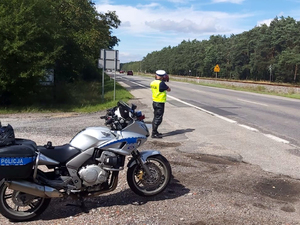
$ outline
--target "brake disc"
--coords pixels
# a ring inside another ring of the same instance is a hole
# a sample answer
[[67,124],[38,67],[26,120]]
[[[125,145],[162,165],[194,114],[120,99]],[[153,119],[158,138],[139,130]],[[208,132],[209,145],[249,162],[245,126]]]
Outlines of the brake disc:
[[142,180],[141,181],[143,185],[151,186],[155,186],[159,184],[162,178],[162,174],[158,166],[153,163],[147,163],[148,168],[149,168],[150,173],[150,177],[149,175],[144,176]]

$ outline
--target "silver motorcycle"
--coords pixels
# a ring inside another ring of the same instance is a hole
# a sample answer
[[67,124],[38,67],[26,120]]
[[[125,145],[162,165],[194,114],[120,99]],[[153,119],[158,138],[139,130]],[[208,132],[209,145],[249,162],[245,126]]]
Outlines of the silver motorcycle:
[[138,151],[138,149],[147,139],[149,132],[144,120],[144,116],[140,111],[136,111],[136,105],[130,106],[120,100],[117,106],[107,111],[106,115],[100,118],[105,119],[105,127],[89,127],[82,130],[67,144],[60,146],[52,146],[51,141],[44,146],[36,146],[35,141],[24,139],[15,139],[14,143],[0,148],[0,175],[2,179],[0,183],[0,211],[2,215],[13,221],[24,221],[29,220],[43,213],[52,198],[60,198],[73,197],[79,200],[84,208],[84,198],[96,196],[113,191],[117,187],[119,171],[124,169],[126,155],[131,157],[127,165],[127,182],[132,191],[141,196],[154,196],[164,191],[171,179],[171,168],[167,159],[158,151],[149,150],[145,151]]

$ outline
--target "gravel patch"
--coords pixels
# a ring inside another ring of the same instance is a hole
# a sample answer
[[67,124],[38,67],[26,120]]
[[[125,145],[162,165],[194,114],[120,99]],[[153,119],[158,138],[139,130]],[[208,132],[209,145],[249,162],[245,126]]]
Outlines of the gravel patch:
[[[71,199],[62,200],[53,198],[48,209],[36,220],[20,223],[26,225],[50,225],[74,224],[78,225],[99,224],[107,225],[124,224],[132,225],[137,224],[182,224],[197,225],[220,224],[288,224],[293,225],[300,224],[300,206],[299,202],[300,192],[300,181],[284,176],[277,175],[262,171],[259,167],[214,156],[180,152],[179,148],[183,143],[171,141],[167,137],[160,140],[154,140],[150,138],[140,150],[157,149],[169,160],[172,167],[173,177],[169,186],[164,192],[157,196],[148,198],[138,196],[131,191],[126,182],[126,170],[120,172],[119,184],[115,191],[97,197],[85,199],[88,213],[84,213],[79,207],[67,205],[72,204],[78,204],[78,202]],[[99,119],[105,112],[98,112],[89,114],[65,113],[33,114],[20,114],[0,115],[0,120],[3,124],[10,123],[14,128],[17,137],[32,139],[40,145],[46,144],[50,140],[56,145],[67,143],[79,131],[85,127],[92,126],[103,126],[103,121]],[[9,221],[0,214],[0,224],[17,224]],[[135,99],[139,109],[143,110],[144,105]]]

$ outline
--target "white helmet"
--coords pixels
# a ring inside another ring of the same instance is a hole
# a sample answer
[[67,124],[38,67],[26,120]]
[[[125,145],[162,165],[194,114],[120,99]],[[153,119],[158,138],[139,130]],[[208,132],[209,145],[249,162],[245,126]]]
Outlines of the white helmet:
[[165,70],[157,70],[156,73],[156,75],[161,76],[167,75],[166,74]]

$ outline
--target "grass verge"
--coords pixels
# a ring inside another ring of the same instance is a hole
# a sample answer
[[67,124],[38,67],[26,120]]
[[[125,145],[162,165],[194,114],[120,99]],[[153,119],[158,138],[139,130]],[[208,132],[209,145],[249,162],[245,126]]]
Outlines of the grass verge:
[[114,81],[109,79],[105,80],[104,92],[104,96],[102,96],[102,84],[99,82],[87,82],[81,81],[76,83],[68,84],[58,84],[55,88],[51,87],[46,87],[42,89],[38,96],[32,104],[27,104],[15,106],[8,106],[0,108],[0,114],[18,113],[53,112],[80,112],[89,113],[99,111],[116,106],[117,102],[121,100],[126,102],[133,97],[127,90],[117,83],[116,84],[115,101],[114,98]]
[[199,81],[200,82],[191,81],[187,81],[187,82],[199,85],[213,87],[228,89],[240,91],[243,91],[256,93],[265,94],[277,96],[285,97],[289,98],[300,99],[300,93],[296,93],[293,89],[290,89],[290,91],[286,92],[279,91],[275,89],[269,89],[264,86],[262,85],[264,84],[257,84],[253,86],[242,86],[231,84],[212,83],[208,83]]

